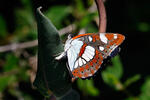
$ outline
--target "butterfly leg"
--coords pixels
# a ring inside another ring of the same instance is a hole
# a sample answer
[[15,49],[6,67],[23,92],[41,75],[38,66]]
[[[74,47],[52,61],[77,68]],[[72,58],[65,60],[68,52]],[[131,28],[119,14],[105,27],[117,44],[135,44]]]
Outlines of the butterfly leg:
[[77,78],[73,77],[72,78],[71,82],[73,83],[76,79]]
[[55,57],[55,60],[59,60],[66,59],[66,55],[67,57],[66,52],[62,52],[59,56]]

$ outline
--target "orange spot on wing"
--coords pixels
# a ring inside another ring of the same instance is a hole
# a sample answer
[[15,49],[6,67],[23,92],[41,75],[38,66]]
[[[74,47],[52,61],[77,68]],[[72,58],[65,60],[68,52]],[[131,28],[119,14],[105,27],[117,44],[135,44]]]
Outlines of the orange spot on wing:
[[72,73],[74,77],[82,77],[80,75],[79,68],[78,68],[76,69],[72,72]]
[[95,59],[98,59],[98,54],[96,54],[95,57]]
[[82,55],[84,52],[87,45],[87,44],[84,43],[80,50],[79,56],[83,56]]
[[79,78],[83,77],[83,76],[80,72],[78,75]]
[[93,37],[93,42],[97,41],[95,40],[100,40],[99,35],[95,34],[91,37]]
[[94,34],[92,33],[89,33],[85,34],[81,34],[76,36],[71,39],[73,39],[80,38],[78,37],[89,35]]
[[[115,41],[111,41],[113,42],[110,42],[110,46],[114,45]],[[116,39],[116,41],[117,41],[117,40]]]
[[93,64],[92,60],[90,63],[91,67]]
[[93,39],[93,42],[97,41],[96,40],[95,36],[93,34],[93,38],[92,36]]
[[84,77],[88,77],[89,76],[87,72],[84,72]]
[[80,72],[84,71],[84,67],[80,67]]
[[96,50],[96,54],[100,53],[98,52],[100,51]]
[[104,35],[106,36],[108,40],[115,40],[111,42],[110,41],[110,45],[117,44],[115,45],[120,45],[123,41],[125,38],[123,35],[119,34],[117,34],[117,39],[114,39],[114,34],[113,33],[109,33]]
[[96,58],[94,58],[92,62],[95,63],[97,62]]
[[85,67],[85,69],[89,70],[87,69],[89,69],[89,65],[87,64]]
[[90,70],[92,75],[94,74],[94,70],[92,69]]
[[95,68],[97,71],[99,69],[99,65],[96,65]]
[[111,45],[107,45],[106,48],[108,49],[110,46]]
[[72,72],[73,76],[78,76],[78,70],[76,69]]
[[113,33],[109,33],[107,34],[106,32],[105,36],[106,36],[108,40],[110,40],[114,39],[114,34]]
[[103,58],[101,54],[99,54],[101,62],[103,59]]
[[101,65],[102,63],[100,59],[98,64]]
[[98,34],[96,34],[96,40],[100,40],[100,38]]
[[116,44],[116,45],[120,45],[123,41],[125,38],[123,35],[119,34],[117,35],[118,37]]

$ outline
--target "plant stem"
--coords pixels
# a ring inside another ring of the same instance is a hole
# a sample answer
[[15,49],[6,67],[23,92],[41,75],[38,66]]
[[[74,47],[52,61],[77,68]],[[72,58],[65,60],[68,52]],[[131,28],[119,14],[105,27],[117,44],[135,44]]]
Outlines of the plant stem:
[[104,5],[103,0],[95,0],[97,6],[99,17],[99,33],[105,33],[106,31],[106,25],[107,21],[106,16],[105,6]]

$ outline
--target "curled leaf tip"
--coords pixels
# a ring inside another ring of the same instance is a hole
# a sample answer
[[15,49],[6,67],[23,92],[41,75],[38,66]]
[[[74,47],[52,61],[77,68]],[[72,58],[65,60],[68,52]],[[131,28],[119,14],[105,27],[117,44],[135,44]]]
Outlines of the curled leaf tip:
[[42,6],[39,6],[37,9],[40,11],[42,8]]
[[43,16],[44,16],[41,11],[42,7],[43,6],[39,6],[37,9],[37,12]]

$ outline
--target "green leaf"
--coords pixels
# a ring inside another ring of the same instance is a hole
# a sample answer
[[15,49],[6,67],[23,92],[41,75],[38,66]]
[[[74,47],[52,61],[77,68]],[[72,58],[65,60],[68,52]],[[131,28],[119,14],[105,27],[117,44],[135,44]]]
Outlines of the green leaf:
[[4,76],[0,75],[0,92],[3,92],[8,85],[10,85],[16,81],[16,77],[14,75],[8,76],[6,76],[2,75]]
[[4,72],[9,71],[13,69],[17,68],[19,59],[14,55],[12,54],[8,54],[6,57],[6,63],[3,68],[3,70],[6,71]]
[[6,23],[3,17],[0,15],[0,37],[4,37],[3,38],[6,36],[7,32]]
[[148,77],[143,85],[142,84],[141,90],[141,94],[139,96],[139,100],[150,100],[150,77]]
[[[57,30],[55,27],[48,18],[44,16],[38,7],[36,15],[37,19],[38,35],[38,68],[35,81],[34,80],[34,84],[39,90],[42,94],[48,97],[52,94],[49,92],[51,92],[57,97],[62,97],[71,90],[71,78],[69,77],[69,73],[66,66],[66,62],[58,61],[55,60],[56,55],[57,55],[61,52],[63,52],[63,46],[60,40],[60,38]],[[70,100],[75,100],[74,98],[73,99],[70,95]]]
[[98,32],[98,28],[96,27],[95,26],[95,25],[91,23],[92,24],[88,24],[86,28],[88,33]]
[[90,23],[94,18],[97,14],[98,13],[89,13],[81,19],[80,23],[78,23],[80,28],[82,28],[90,24]]
[[140,100],[136,97],[129,97],[124,100]]
[[78,79],[77,82],[77,84],[79,88],[84,94],[94,96],[98,96],[99,95],[99,91],[94,85],[94,84],[93,80],[86,80]]
[[60,5],[62,6],[57,6],[51,7],[51,8],[47,10],[46,15],[47,17],[51,19],[55,26],[60,28],[61,26],[62,28],[62,22],[64,21],[64,17],[65,18],[69,15],[72,10],[72,8],[68,6],[64,6]]
[[105,69],[102,73],[102,77],[105,83],[106,83],[112,87],[118,90],[124,89],[123,88],[123,87],[119,79],[122,77],[123,71],[121,62],[119,58],[119,56],[115,56],[112,60],[112,64],[114,65],[110,66],[107,66],[106,71]]
[[102,73],[102,77],[105,83],[112,87],[113,88],[117,90],[122,90],[123,88],[123,86],[120,81],[114,74],[103,71]]
[[106,68],[105,72],[113,74],[116,78],[120,79],[122,77],[123,73],[123,67],[121,62],[119,56],[114,56],[116,57],[112,58],[112,64],[114,65],[110,66],[107,66],[107,70]]
[[12,41],[20,41],[22,42],[32,40],[37,39],[37,37],[35,25],[36,25],[35,23],[35,19],[34,19],[32,10],[31,10],[27,8],[26,9],[27,5],[24,9],[19,9],[15,10],[16,25],[16,29],[14,33],[16,34],[16,36],[14,40]]
[[150,31],[150,27],[149,23],[142,22],[140,23],[139,23],[137,27],[139,31],[143,32],[147,32]]
[[124,82],[124,86],[127,87],[131,84],[139,80],[139,79],[142,77],[138,74],[134,76],[130,78],[129,78]]
[[85,11],[84,5],[82,1],[80,0],[75,0],[76,4],[76,10],[80,13],[84,13]]

